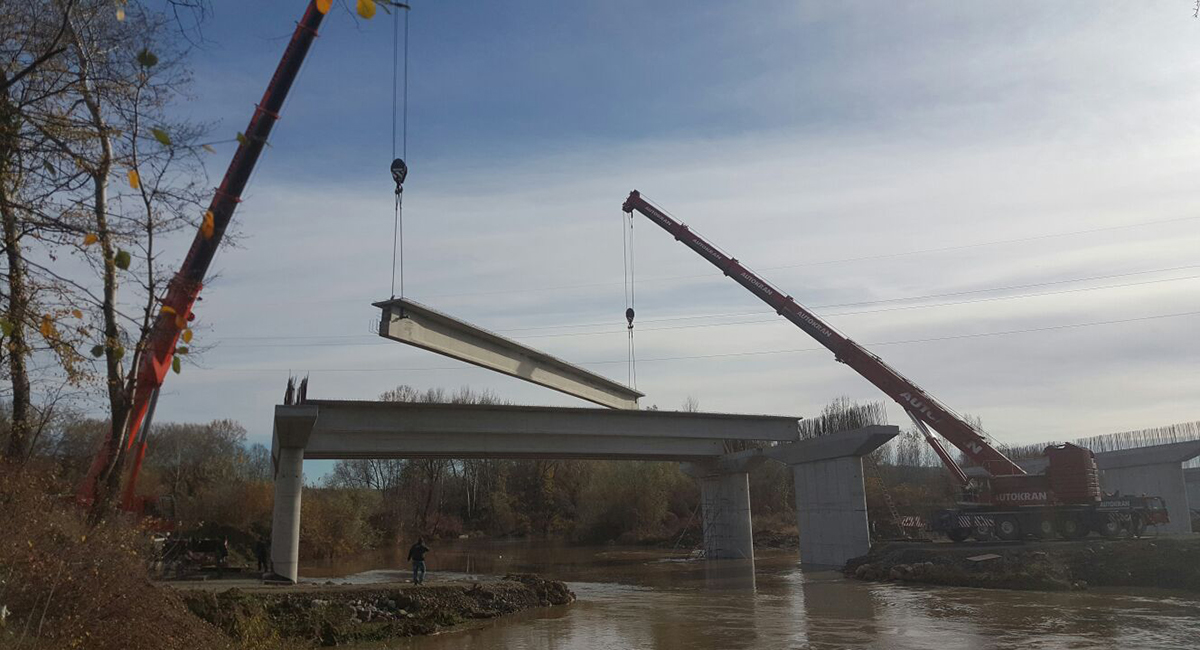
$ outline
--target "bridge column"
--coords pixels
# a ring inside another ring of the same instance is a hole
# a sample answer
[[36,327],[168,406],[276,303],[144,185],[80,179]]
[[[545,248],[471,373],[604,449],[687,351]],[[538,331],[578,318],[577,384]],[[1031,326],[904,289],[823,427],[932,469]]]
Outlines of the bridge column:
[[806,565],[839,566],[851,558],[866,554],[870,549],[870,536],[863,475],[862,458],[898,434],[898,428],[893,426],[871,426],[855,430],[778,446],[768,451],[774,458],[791,466],[793,471],[801,562]]
[[308,405],[276,406],[274,435],[272,442],[272,455],[274,474],[274,496],[271,539],[271,556],[272,570],[275,576],[295,583],[298,579],[299,541],[301,510],[301,497],[303,486],[303,462],[307,443],[317,418],[317,407]]
[[271,545],[271,554],[273,573],[294,583],[298,580],[298,560],[304,449],[284,447],[278,450],[277,464],[274,483],[274,500]]
[[754,449],[747,452],[726,455],[709,461],[681,464],[684,472],[698,480],[701,492],[702,527],[706,559],[744,559],[753,560],[753,538],[749,486],[749,472],[767,459],[762,450]]

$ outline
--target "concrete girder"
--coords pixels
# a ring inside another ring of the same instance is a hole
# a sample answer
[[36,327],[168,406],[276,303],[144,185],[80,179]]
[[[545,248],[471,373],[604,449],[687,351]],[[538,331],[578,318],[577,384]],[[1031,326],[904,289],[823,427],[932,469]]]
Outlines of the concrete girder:
[[552,356],[406,299],[398,298],[373,304],[383,310],[378,330],[381,336],[518,378],[608,407],[618,409],[638,409],[637,400],[644,394],[622,384]]
[[404,434],[351,432],[332,436],[313,436],[319,441],[305,451],[306,459],[463,458],[651,460],[666,461],[687,461],[719,456],[723,451],[722,441],[714,440],[658,437],[636,438],[625,436],[574,436],[570,435],[497,433],[477,434],[408,433]]
[[[310,401],[300,406],[276,406],[276,434],[303,441],[307,458],[401,457],[434,456],[456,457],[643,458],[688,460],[721,456],[725,439],[769,440],[794,440],[797,418],[677,412],[481,405],[427,404],[392,402]],[[279,437],[274,446],[296,444]]]

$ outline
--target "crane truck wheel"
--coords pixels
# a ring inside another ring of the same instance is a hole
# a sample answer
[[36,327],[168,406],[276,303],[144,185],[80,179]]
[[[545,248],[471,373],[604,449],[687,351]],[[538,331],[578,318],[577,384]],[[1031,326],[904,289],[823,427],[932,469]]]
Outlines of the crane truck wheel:
[[1110,516],[1099,522],[1097,529],[1104,537],[1113,538],[1120,536],[1126,527],[1125,523],[1118,520]]
[[1068,516],[1061,520],[1058,527],[1060,534],[1063,538],[1072,540],[1081,538],[1087,535],[1088,529],[1085,523],[1082,519],[1072,516]]
[[947,531],[947,537],[954,542],[965,542],[970,535],[972,529],[966,528],[954,528]]
[[1053,519],[1046,518],[1039,521],[1036,531],[1033,532],[1039,539],[1048,539],[1054,537],[1057,531],[1056,530],[1055,523]]
[[977,541],[987,541],[993,538],[994,534],[994,527],[991,521],[983,520],[979,520],[977,524],[971,529],[971,536]]
[[1021,534],[1019,522],[1013,517],[1001,517],[996,519],[995,526],[995,534],[999,539],[1009,541],[1020,539]]

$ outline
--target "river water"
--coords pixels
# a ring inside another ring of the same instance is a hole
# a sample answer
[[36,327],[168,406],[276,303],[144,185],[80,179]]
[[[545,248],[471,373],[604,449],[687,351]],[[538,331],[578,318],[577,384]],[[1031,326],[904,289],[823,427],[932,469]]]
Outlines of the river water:
[[[388,648],[483,650],[556,650],[800,648],[825,649],[858,648],[944,650],[960,648],[983,649],[1102,648],[1175,650],[1200,648],[1200,597],[1176,592],[1095,590],[1065,593],[1026,592],[866,583],[847,579],[832,571],[801,571],[794,551],[764,551],[754,562],[689,560],[685,553],[635,547],[573,547],[551,542],[470,541],[435,545],[429,556],[429,580],[528,572],[566,581],[579,598],[575,604],[524,612],[461,631],[389,643]],[[405,576],[403,554],[395,551],[366,555],[333,564],[308,564],[300,572],[307,579],[362,582],[399,579]]]

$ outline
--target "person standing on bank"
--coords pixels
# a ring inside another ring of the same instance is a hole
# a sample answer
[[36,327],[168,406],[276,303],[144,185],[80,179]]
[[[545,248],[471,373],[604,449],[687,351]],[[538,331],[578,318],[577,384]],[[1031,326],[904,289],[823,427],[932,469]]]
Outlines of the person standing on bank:
[[254,550],[258,566],[258,572],[263,573],[267,572],[270,568],[269,561],[269,546],[266,537],[260,536],[256,542]]
[[430,549],[423,544],[423,538],[418,538],[417,542],[411,547],[408,553],[408,560],[412,561],[413,573],[413,584],[422,584],[426,571],[426,566],[424,556]]

